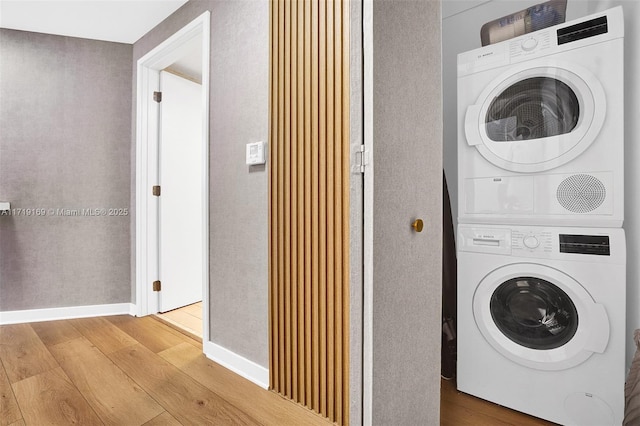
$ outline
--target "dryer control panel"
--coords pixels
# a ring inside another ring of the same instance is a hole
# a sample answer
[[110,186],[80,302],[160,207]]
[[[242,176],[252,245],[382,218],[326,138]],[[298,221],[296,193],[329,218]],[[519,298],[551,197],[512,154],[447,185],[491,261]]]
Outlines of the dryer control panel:
[[624,229],[596,228],[557,227],[498,225],[458,224],[458,251],[510,256],[523,258],[540,259],[559,259],[580,261],[592,263],[624,263],[626,258]]
[[624,23],[622,7],[618,6],[577,20],[560,24],[462,53],[458,54],[458,78],[463,76],[528,60],[588,46],[594,44],[624,38]]

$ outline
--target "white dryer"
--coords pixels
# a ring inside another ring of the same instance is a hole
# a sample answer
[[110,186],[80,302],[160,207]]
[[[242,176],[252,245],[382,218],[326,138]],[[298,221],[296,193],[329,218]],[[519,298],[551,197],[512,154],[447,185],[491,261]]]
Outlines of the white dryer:
[[461,224],[458,228],[458,341],[457,385],[459,390],[528,414],[566,425],[620,425],[623,419],[625,370],[625,271],[626,255],[624,229],[617,229],[482,225]]
[[458,135],[459,223],[511,223],[515,224],[620,227],[623,221],[623,15],[621,6],[582,19],[551,27],[458,55]]

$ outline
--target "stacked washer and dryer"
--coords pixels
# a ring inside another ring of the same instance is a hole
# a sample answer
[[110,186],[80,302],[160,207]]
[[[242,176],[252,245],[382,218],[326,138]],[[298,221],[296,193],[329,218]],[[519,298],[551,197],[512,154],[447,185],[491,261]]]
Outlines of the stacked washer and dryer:
[[626,248],[623,228],[623,11],[619,7],[458,55],[458,168],[459,172],[458,261],[458,390],[550,421],[574,425],[620,425],[624,416]]

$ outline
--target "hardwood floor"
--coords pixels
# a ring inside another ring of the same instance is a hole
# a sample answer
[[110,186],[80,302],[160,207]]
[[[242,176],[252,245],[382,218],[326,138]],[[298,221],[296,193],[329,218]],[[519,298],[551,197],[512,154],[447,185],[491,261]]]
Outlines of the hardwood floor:
[[158,314],[155,317],[166,323],[170,326],[176,328],[180,331],[197,338],[202,338],[203,327],[202,302],[199,302],[164,313]]
[[453,380],[441,380],[441,426],[505,426],[509,425],[518,426],[551,426],[556,424],[524,414],[458,391]]
[[[150,317],[116,316],[0,326],[0,426],[36,425],[171,425],[332,425],[329,421],[273,392],[261,388],[206,358],[202,353],[201,343]],[[459,392],[452,381],[442,380],[441,425],[449,426],[468,425],[481,426],[498,425],[539,426],[552,424]]]
[[0,326],[0,426],[27,425],[181,425],[331,425],[329,421],[275,393],[265,390],[207,359],[202,353],[200,343],[150,317],[116,316]]

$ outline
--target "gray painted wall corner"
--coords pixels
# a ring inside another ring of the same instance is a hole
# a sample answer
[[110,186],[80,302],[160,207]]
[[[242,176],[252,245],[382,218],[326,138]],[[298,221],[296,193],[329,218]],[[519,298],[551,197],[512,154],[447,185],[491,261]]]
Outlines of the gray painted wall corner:
[[[130,133],[131,87],[130,72],[133,51],[131,45],[4,29],[0,29],[0,171],[0,197],[12,202],[13,209],[26,209],[20,214],[0,218],[0,311],[121,303],[130,301],[129,216],[88,216],[82,209],[129,209]],[[41,212],[29,215],[29,210]]]

